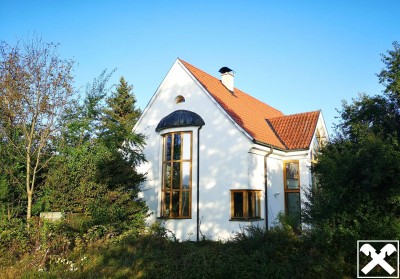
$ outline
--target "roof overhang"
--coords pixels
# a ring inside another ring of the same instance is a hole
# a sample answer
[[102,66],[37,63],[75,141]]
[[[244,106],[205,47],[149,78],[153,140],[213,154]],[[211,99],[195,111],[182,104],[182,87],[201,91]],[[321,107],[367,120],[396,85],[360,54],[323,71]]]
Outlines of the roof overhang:
[[185,127],[191,126],[194,127],[200,127],[204,125],[205,125],[205,123],[203,119],[197,114],[193,112],[186,110],[176,110],[165,117],[159,122],[155,130],[157,132],[170,128]]

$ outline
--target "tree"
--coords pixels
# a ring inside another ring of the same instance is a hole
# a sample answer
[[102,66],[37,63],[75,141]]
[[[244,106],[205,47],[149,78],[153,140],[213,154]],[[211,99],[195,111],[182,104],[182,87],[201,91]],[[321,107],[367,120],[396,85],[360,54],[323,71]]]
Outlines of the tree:
[[108,132],[105,133],[105,136],[110,136],[111,134],[115,137],[117,146],[121,146],[124,141],[129,137],[132,132],[133,127],[139,118],[141,114],[141,109],[135,108],[136,103],[136,99],[132,92],[134,86],[128,85],[123,76],[120,79],[120,83],[112,94],[106,101],[108,108],[104,111],[105,113],[104,124]]
[[392,45],[394,50],[387,50],[388,55],[386,54],[381,54],[382,60],[385,66],[378,75],[379,82],[386,87],[384,91],[385,93],[397,98],[400,98],[400,45],[396,40]]
[[73,100],[73,106],[70,106],[62,115],[61,120],[63,128],[62,132],[57,142],[57,154],[49,167],[49,171],[46,175],[45,187],[49,190],[46,199],[50,199],[50,205],[52,210],[71,212],[83,212],[87,211],[89,203],[98,194],[96,189],[98,185],[93,181],[97,173],[97,164],[99,160],[104,159],[99,155],[98,140],[99,134],[102,129],[102,122],[104,106],[104,98],[110,92],[107,84],[114,71],[108,73],[105,69],[92,83],[87,83],[85,90],[83,100]]
[[356,256],[354,246],[355,240],[366,239],[398,239],[400,235],[400,181],[396,178],[400,172],[400,112],[399,108],[400,60],[400,49],[396,41],[393,45],[394,49],[381,56],[385,66],[378,75],[380,83],[385,86],[384,94],[371,97],[363,94],[350,103],[344,102],[341,112],[341,121],[337,127],[336,137],[323,149],[318,162],[313,169],[314,175],[318,176],[318,182],[310,196],[310,202],[306,208],[306,220],[313,225],[313,228],[325,243],[329,243],[334,250],[345,258],[345,262],[351,263]]
[[26,216],[29,221],[31,217],[33,196],[39,183],[41,173],[55,154],[52,150],[52,143],[61,131],[60,116],[69,103],[73,92],[72,84],[73,78],[71,74],[73,66],[73,61],[60,59],[56,52],[58,45],[45,43],[39,38],[35,37],[29,41],[19,43],[15,46],[11,46],[3,41],[0,46],[0,137],[4,144],[11,148],[16,160],[23,163],[24,169],[25,190],[27,199]]
[[124,151],[129,153],[133,144],[135,146],[140,146],[144,143],[144,139],[143,135],[133,133],[132,130],[141,114],[140,109],[136,108],[136,100],[135,95],[131,92],[134,87],[128,84],[122,76],[120,82],[116,89],[109,98],[106,99],[107,108],[104,111],[104,115],[103,119],[104,125],[104,130],[101,136],[108,146],[112,146],[118,149],[124,149]]
[[[134,94],[132,93],[133,87],[127,83],[122,76],[117,87],[110,97],[106,99],[107,106],[104,110],[103,123],[103,131],[100,135],[100,137],[107,147],[116,151],[115,156],[118,157],[122,156],[122,158],[130,164],[135,166],[142,162],[145,159],[141,150],[144,144],[144,136],[133,132],[133,128],[141,114],[140,109],[135,107],[136,105],[136,99]],[[122,170],[120,165],[117,169],[111,171],[110,175],[114,171]],[[139,174],[137,177],[137,182],[142,179]]]
[[[131,131],[141,113],[135,106],[135,96],[130,92],[132,88],[123,79],[123,85],[118,86],[116,92],[106,99],[108,93],[107,84],[110,74],[103,73],[86,87],[86,96],[82,102],[69,110],[63,119],[66,128],[63,132],[58,150],[58,154],[52,162],[46,177],[46,188],[50,190],[50,207],[54,210],[85,213],[89,218],[89,225],[107,225],[118,231],[129,229],[138,225],[143,226],[147,208],[142,200],[138,199],[139,185],[144,179],[144,175],[137,172],[136,165],[145,159],[140,148],[144,143],[143,136],[134,134]],[[128,149],[133,146],[137,148]]]
[[24,191],[22,190],[24,185],[23,181],[24,167],[22,163],[17,160],[16,156],[14,156],[13,150],[2,141],[0,141],[0,220],[9,220],[13,217],[17,216],[21,213],[23,209],[22,205],[22,201],[24,197]]

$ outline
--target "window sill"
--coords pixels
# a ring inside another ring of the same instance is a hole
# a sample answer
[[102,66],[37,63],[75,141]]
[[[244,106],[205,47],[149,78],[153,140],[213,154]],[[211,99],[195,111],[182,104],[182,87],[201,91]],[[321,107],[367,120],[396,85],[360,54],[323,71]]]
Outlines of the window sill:
[[157,217],[157,219],[166,220],[180,220],[193,219],[190,217],[165,217],[159,216],[161,217]]
[[229,220],[229,221],[238,222],[253,222],[262,221],[265,219],[261,218],[246,218],[248,219],[244,218],[232,218],[230,219]]

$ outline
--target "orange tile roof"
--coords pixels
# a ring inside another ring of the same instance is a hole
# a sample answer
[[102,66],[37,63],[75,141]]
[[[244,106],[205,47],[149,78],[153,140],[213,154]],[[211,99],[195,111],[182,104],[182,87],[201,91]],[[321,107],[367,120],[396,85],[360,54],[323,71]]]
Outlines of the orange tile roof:
[[[180,59],[179,60],[200,83],[236,123],[252,137],[255,141],[285,150],[290,149],[307,149],[306,142],[310,143],[315,129],[318,118],[310,117],[305,113],[306,117],[285,116],[282,112],[260,101],[236,88],[234,90],[233,94],[222,84],[220,80],[212,76],[184,61]],[[314,121],[312,125],[303,123],[302,121],[310,121]],[[312,128],[308,133],[304,129]],[[310,114],[314,116],[315,111]]]
[[319,117],[320,111],[316,111],[312,112],[302,113],[297,114],[274,118],[266,120],[271,127],[275,132],[277,136],[285,146],[288,149],[306,149],[310,146],[312,138],[314,134],[316,127],[317,122]]

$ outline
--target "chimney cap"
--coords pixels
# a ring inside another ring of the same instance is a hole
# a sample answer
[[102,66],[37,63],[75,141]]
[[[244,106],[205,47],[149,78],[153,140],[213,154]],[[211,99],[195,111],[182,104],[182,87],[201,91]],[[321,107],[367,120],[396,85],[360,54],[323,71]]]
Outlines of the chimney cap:
[[229,72],[232,72],[233,70],[227,67],[223,67],[218,71],[222,74]]

